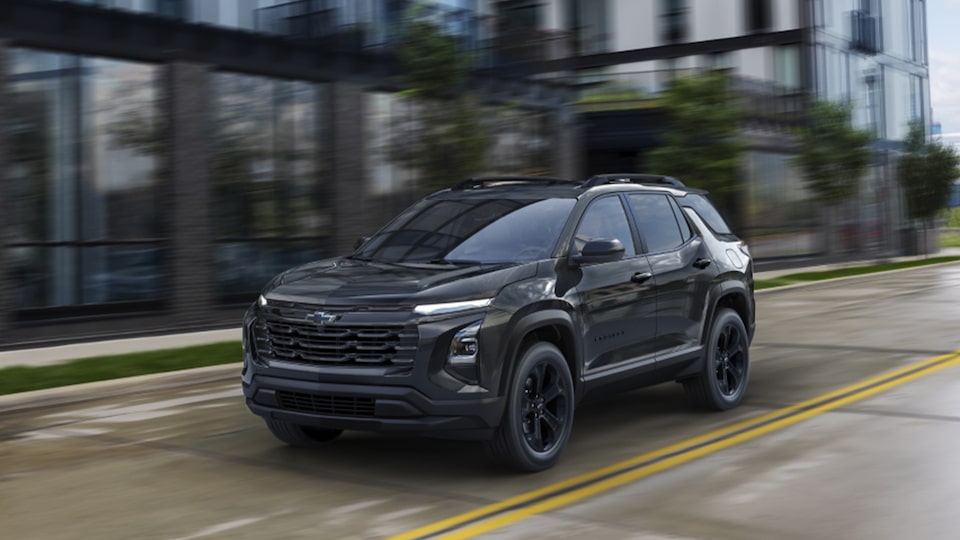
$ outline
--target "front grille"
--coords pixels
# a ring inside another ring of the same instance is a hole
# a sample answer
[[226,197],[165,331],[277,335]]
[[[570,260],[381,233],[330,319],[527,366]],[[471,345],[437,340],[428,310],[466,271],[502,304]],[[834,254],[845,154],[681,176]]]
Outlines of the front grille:
[[326,365],[385,365],[404,366],[413,364],[419,339],[418,331],[415,325],[381,325],[377,326],[329,324],[319,324],[306,318],[313,310],[301,309],[268,308],[263,315],[268,348],[276,359],[302,363]]
[[375,400],[371,398],[361,397],[326,395],[286,391],[277,391],[277,397],[281,407],[288,410],[326,415],[360,417],[373,417],[375,409]]

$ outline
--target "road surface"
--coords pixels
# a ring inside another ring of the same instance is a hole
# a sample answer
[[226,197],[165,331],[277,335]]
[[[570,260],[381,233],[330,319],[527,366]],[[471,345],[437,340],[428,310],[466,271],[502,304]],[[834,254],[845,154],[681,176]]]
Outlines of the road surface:
[[960,265],[948,265],[758,294],[758,326],[750,384],[743,406],[725,413],[704,413],[688,407],[679,385],[669,384],[581,404],[567,452],[556,468],[536,475],[511,475],[491,466],[475,443],[349,433],[319,451],[282,447],[243,405],[238,375],[153,391],[149,382],[111,384],[104,398],[98,385],[74,392],[82,401],[0,412],[0,527],[4,539],[163,539],[452,537],[644,539],[957,538],[960,533],[960,466],[960,340]]

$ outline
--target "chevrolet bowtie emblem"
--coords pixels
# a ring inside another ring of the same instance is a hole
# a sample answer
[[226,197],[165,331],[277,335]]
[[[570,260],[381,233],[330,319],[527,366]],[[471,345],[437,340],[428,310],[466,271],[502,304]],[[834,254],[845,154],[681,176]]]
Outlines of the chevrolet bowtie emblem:
[[340,317],[339,315],[322,311],[316,311],[318,312],[311,313],[306,316],[307,321],[312,321],[319,325],[323,325],[332,323],[338,320]]

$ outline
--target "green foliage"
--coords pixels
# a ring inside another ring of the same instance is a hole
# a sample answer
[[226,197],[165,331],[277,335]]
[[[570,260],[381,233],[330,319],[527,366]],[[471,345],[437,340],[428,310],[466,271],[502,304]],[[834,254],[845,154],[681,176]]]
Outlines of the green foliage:
[[675,79],[660,99],[669,116],[664,144],[650,152],[647,156],[650,172],[675,176],[691,186],[706,189],[716,194],[734,192],[741,184],[741,160],[745,146],[738,138],[739,123],[741,116],[725,74],[718,71],[695,77],[683,77]]
[[949,197],[953,181],[960,177],[960,156],[953,147],[945,146],[939,141],[926,141],[922,123],[913,123],[905,142],[906,154],[901,157],[898,166],[898,179],[903,189],[909,214],[913,219],[930,220],[943,209]]
[[422,187],[431,190],[442,189],[485,169],[485,157],[491,143],[479,104],[464,88],[469,68],[469,56],[460,50],[454,37],[445,33],[421,5],[410,11],[403,29],[402,42],[399,52],[403,74],[402,80],[409,88],[397,95],[412,104],[417,120],[406,130],[401,130],[394,145],[399,149],[393,153],[397,158],[416,171]]
[[829,205],[837,205],[858,192],[861,177],[866,171],[870,162],[870,152],[868,145],[872,137],[870,132],[853,128],[850,119],[851,108],[847,104],[819,101],[813,104],[806,125],[798,131],[799,154],[794,160],[803,172],[808,186],[818,202]]
[[960,229],[960,208],[950,208],[946,213],[945,220],[946,218],[946,226],[950,228],[956,228]]
[[81,359],[66,363],[42,366],[17,366],[0,369],[0,395],[126,377],[187,369],[235,362],[239,364],[242,358],[242,348],[239,342],[234,341],[197,346]]

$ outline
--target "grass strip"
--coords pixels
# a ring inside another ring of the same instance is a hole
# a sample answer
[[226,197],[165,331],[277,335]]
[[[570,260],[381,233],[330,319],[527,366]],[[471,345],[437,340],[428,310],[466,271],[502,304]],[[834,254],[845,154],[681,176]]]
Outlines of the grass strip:
[[804,272],[786,275],[774,278],[755,280],[755,290],[772,288],[782,286],[836,278],[868,274],[907,268],[918,267],[935,264],[960,261],[960,256],[945,256],[926,259],[922,259],[886,264],[848,267],[822,271]]
[[940,243],[941,247],[960,247],[960,232],[942,232],[940,238]]
[[0,395],[98,381],[237,362],[242,360],[242,348],[239,340],[204,345],[117,355],[93,357],[75,360],[66,363],[43,366],[16,366],[0,369]]

